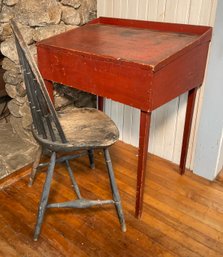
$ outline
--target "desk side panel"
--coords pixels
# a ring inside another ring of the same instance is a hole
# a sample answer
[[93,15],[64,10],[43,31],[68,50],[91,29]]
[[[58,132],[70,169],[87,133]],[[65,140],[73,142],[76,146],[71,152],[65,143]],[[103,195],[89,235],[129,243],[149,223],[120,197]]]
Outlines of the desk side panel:
[[207,58],[209,43],[205,43],[198,46],[181,56],[176,59],[154,74],[153,85],[152,98],[151,109],[153,110],[157,108],[191,89],[202,85],[204,77]]
[[49,80],[69,86],[88,92],[114,100],[146,111],[150,109],[151,83],[152,71],[129,65],[124,62],[98,59],[94,56],[87,56],[83,54],[70,51],[66,51],[55,48],[44,47],[39,45],[37,49],[38,53],[38,65],[41,73],[44,79]]

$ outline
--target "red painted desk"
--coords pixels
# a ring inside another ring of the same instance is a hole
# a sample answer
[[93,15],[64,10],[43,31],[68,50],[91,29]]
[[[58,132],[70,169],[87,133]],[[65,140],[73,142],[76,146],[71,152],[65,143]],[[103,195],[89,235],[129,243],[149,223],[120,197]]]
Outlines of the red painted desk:
[[141,216],[142,211],[144,184],[145,177],[151,114],[153,110],[189,90],[181,157],[180,166],[181,175],[184,173],[188,147],[196,90],[202,83],[204,75],[209,44],[212,31],[211,27],[141,21],[109,18],[98,18],[82,27],[61,34],[42,41],[37,44],[38,56],[38,64],[49,91],[52,97],[52,81],[57,82],[89,92],[98,95],[100,100],[104,97],[132,106],[141,110],[137,180],[136,201],[135,213],[137,217]]

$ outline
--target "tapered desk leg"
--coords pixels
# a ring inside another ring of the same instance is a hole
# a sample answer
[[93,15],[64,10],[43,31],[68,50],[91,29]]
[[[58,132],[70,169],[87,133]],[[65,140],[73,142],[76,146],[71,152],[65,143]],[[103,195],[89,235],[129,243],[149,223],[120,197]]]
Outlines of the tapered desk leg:
[[98,97],[98,109],[102,111],[103,111],[104,103],[103,97],[99,96]]
[[136,218],[140,218],[142,213],[143,201],[144,186],[145,182],[146,168],[147,156],[148,152],[149,134],[151,116],[151,112],[147,112],[141,111],[140,124],[139,146],[138,155],[138,159],[137,180],[136,197],[135,214]]
[[188,94],[188,98],[187,105],[185,122],[183,138],[181,154],[180,165],[180,173],[182,176],[185,172],[186,162],[188,150],[190,136],[192,121],[195,103],[197,88],[194,88],[190,90]]
[[53,82],[48,80],[44,80],[47,90],[52,101],[53,102],[54,102],[53,89]]

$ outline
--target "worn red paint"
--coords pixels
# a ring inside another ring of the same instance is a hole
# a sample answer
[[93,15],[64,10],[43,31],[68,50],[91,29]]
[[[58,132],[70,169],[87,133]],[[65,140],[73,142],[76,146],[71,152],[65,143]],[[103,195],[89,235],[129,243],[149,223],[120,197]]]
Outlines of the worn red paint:
[[197,88],[194,88],[190,90],[188,94],[188,99],[186,112],[185,125],[183,138],[181,154],[180,165],[180,173],[183,174],[184,174],[186,165],[186,159],[188,150],[190,134],[191,130],[192,120],[195,103],[196,98]]
[[[199,26],[120,19],[103,17],[94,20],[82,27],[61,34],[42,41],[37,44],[39,68],[45,80],[52,80],[73,87],[135,107],[141,109],[141,125],[146,129],[140,129],[140,141],[138,166],[136,215],[140,217],[142,209],[143,189],[146,166],[146,160],[148,145],[147,141],[149,134],[144,131],[149,131],[149,113],[158,107],[180,95],[201,85],[203,81],[209,43],[211,38],[212,28],[205,26]],[[189,136],[193,112],[189,100],[188,113],[186,117],[186,121],[181,159],[185,163],[188,147]],[[99,108],[103,108],[101,98],[99,98]],[[181,165],[184,173],[186,165]]]
[[137,218],[140,218],[142,213],[143,198],[144,192],[144,186],[145,182],[147,157],[149,140],[149,133],[151,118],[151,112],[147,112],[141,111],[140,124],[140,133],[139,144],[138,159],[137,176],[136,197],[135,214]]

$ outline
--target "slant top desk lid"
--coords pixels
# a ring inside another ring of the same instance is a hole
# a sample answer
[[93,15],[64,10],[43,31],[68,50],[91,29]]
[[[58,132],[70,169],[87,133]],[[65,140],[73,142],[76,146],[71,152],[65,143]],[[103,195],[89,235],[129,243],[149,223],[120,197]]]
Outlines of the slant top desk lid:
[[140,65],[142,68],[149,69],[156,71],[190,49],[205,42],[210,41],[211,37],[212,28],[207,26],[201,26],[143,21],[142,21],[101,17],[90,22],[83,26],[43,40],[38,43],[39,46],[60,48],[69,51],[75,52],[84,55],[93,55],[97,58],[108,59],[112,61],[124,62],[130,65]]

